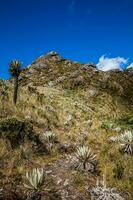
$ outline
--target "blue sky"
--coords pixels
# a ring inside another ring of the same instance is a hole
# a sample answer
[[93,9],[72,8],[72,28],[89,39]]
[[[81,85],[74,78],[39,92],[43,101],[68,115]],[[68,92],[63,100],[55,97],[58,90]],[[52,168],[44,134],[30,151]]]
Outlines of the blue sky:
[[80,61],[84,63],[91,61],[97,64],[100,56],[105,55],[108,57],[121,57],[128,58],[128,65],[133,61],[133,0],[0,0],[0,74],[0,78],[8,78],[8,63],[13,59],[18,59],[22,60],[24,67],[31,63],[35,58],[52,50],[59,52],[63,57],[77,61]]

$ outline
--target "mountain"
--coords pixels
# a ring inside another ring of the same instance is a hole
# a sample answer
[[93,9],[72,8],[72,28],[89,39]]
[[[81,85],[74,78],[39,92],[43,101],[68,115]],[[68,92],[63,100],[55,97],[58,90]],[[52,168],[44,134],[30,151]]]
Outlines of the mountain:
[[[52,196],[43,195],[42,199],[74,199],[78,200],[83,199],[87,200],[91,198],[87,188],[91,188],[95,185],[97,178],[100,178],[106,169],[107,182],[110,187],[115,187],[122,195],[124,199],[133,199],[133,168],[132,170],[133,159],[132,155],[125,157],[119,149],[119,144],[108,141],[110,137],[119,135],[126,130],[133,131],[133,75],[132,70],[120,71],[116,70],[107,72],[99,71],[93,63],[84,64],[65,59],[56,52],[52,52],[39,57],[23,70],[19,79],[19,85],[18,102],[15,107],[12,103],[13,79],[7,81],[1,80],[0,83],[0,161],[0,187],[4,191],[1,195],[1,199],[25,199],[27,198],[23,184],[23,178],[26,172],[34,168],[41,167],[46,171],[49,183],[48,188],[50,189]],[[92,166],[86,170],[78,170],[73,167],[73,160],[76,148],[83,145],[89,146],[97,156],[97,171]],[[48,144],[43,138],[47,132],[55,133],[57,139],[54,143],[52,153],[49,153]],[[10,198],[4,197],[9,193]],[[121,179],[118,176],[122,173]]]

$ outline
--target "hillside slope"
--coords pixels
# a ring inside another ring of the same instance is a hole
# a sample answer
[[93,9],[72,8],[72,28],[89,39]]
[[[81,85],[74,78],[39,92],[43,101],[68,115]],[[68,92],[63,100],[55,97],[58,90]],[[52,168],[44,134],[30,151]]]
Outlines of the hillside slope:
[[[20,193],[22,199],[26,199],[25,194],[25,189],[23,186],[23,177],[25,173],[35,167],[43,167],[48,174],[48,178],[52,183],[48,186],[53,195],[49,197],[44,195],[41,199],[83,199],[87,200],[90,199],[90,194],[86,188],[90,188],[95,185],[97,178],[103,175],[106,167],[107,179],[108,184],[112,187],[116,187],[125,199],[133,200],[133,167],[133,155],[126,157],[119,151],[119,144],[109,143],[109,138],[120,134],[125,130],[133,130],[133,75],[132,70],[123,71],[116,71],[104,72],[97,70],[94,64],[83,64],[71,61],[63,58],[55,52],[51,52],[46,55],[38,58],[29,66],[23,70],[20,77],[19,84],[19,91],[18,102],[16,108],[12,103],[12,91],[13,81],[0,81],[0,101],[0,167],[0,188],[6,191],[7,189],[11,196],[13,195],[15,189],[16,194]],[[71,163],[76,147],[82,145],[89,146],[97,156],[98,165],[97,172],[91,171],[84,171],[73,168]],[[42,136],[48,131],[51,131],[56,134],[58,141],[54,145],[52,153],[48,154],[47,143],[42,140]],[[120,179],[116,178],[116,174],[124,168],[123,176]],[[16,199],[18,197],[10,197],[10,199]]]

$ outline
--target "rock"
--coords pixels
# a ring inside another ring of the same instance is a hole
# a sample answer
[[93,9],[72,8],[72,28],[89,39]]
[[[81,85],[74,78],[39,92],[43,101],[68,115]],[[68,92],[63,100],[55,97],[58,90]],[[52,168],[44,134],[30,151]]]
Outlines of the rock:
[[60,185],[61,184],[63,180],[61,178],[57,178],[57,185]]
[[67,77],[66,76],[62,76],[60,77],[59,77],[55,80],[56,84],[64,81]]
[[77,70],[71,74],[69,78],[71,78],[69,84],[70,84],[69,87],[71,89],[73,89],[79,86],[83,86],[85,84],[84,77],[83,76],[79,76],[79,70]]
[[[32,73],[34,69],[38,68],[41,69],[48,69],[49,66],[45,63],[41,61],[39,62],[38,62],[32,65],[32,66],[29,70],[30,73]],[[33,68],[33,69],[32,70],[32,68]]]
[[63,184],[65,186],[69,185],[69,181],[70,183],[69,179],[66,179]]
[[94,89],[91,89],[88,91],[89,97],[96,97],[98,95],[98,91]]
[[72,124],[73,120],[73,115],[72,114],[68,114],[67,118],[64,124],[66,126],[70,126]]
[[71,143],[65,143],[59,147],[59,151],[62,153],[69,153],[73,151],[74,149],[74,145]]
[[111,130],[113,130],[117,132],[120,132],[122,130],[121,127],[116,127]]
[[95,68],[96,70],[96,65],[92,63],[90,63],[83,65],[81,68],[81,70],[88,70],[90,68]]
[[52,172],[52,170],[48,170],[50,171],[45,171],[46,174],[51,174]]
[[62,76],[60,77],[59,77],[53,81],[51,81],[47,84],[51,87],[52,87],[62,82],[66,79],[68,78],[66,76]]
[[81,75],[79,76],[73,80],[73,86],[85,85],[83,84],[85,83],[84,80],[83,75],[82,77]]
[[64,66],[67,67],[71,67],[73,63],[71,62],[73,61],[67,60],[64,61]]
[[93,122],[90,118],[87,122],[87,124],[90,128],[92,126]]
[[52,56],[57,56],[59,54],[55,51],[51,51],[46,54]]
[[63,59],[57,52],[53,51],[49,52],[47,55],[46,53],[45,59],[47,59],[47,61],[51,61],[55,63],[57,63],[63,61],[64,61],[64,57]]
[[50,81],[48,84],[49,87],[53,87],[54,85],[54,81]]

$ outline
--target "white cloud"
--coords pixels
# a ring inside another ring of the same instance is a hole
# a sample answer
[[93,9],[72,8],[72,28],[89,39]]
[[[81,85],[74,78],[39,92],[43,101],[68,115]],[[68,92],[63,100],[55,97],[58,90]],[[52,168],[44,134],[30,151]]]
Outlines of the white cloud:
[[133,63],[131,63],[128,67],[127,65],[127,69],[132,68],[133,68]]
[[100,57],[99,60],[98,64],[96,65],[99,70],[106,71],[113,70],[117,69],[122,70],[122,65],[123,67],[126,63],[127,65],[128,59],[122,58],[124,57],[120,57],[110,58],[104,56],[104,55]]

